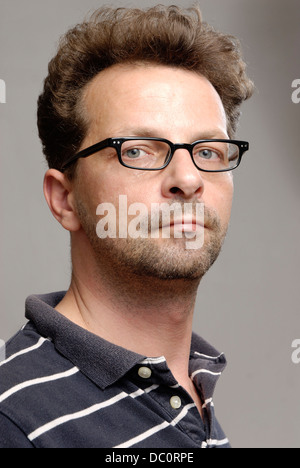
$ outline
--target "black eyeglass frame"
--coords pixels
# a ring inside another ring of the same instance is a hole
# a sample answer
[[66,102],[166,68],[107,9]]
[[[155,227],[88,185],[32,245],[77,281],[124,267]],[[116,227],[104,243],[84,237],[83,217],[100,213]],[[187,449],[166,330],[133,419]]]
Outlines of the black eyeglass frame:
[[[164,169],[171,161],[176,150],[180,149],[184,149],[188,150],[194,164],[198,170],[211,173],[218,172],[228,172],[234,170],[240,165],[243,154],[249,150],[249,143],[245,141],[224,139],[210,139],[198,140],[191,144],[175,144],[166,139],[150,137],[119,137],[117,138],[108,138],[79,152],[67,160],[63,165],[61,171],[63,172],[72,164],[80,158],[85,158],[98,152],[106,148],[113,148],[116,150],[119,161],[122,166],[135,170],[152,171],[156,171]],[[122,159],[121,149],[124,142],[129,141],[135,141],[133,140],[158,141],[168,144],[171,148],[171,152],[164,165],[158,168],[140,168],[127,165]],[[218,170],[207,170],[198,167],[194,160],[193,154],[193,150],[195,146],[201,143],[212,143],[212,142],[233,144],[239,147],[239,155],[235,167]]]

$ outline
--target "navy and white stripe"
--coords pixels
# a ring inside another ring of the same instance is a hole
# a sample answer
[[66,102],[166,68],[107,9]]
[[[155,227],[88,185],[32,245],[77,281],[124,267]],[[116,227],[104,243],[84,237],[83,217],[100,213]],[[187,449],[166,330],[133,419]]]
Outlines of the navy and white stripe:
[[[0,447],[23,448],[27,447],[48,448],[102,448],[192,448],[229,447],[229,443],[214,415],[213,393],[216,383],[226,364],[224,355],[217,352],[201,338],[193,334],[190,362],[190,374],[203,399],[203,421],[200,417],[195,404],[185,390],[179,386],[169,369],[165,357],[151,358],[134,353],[114,345],[78,327],[53,309],[65,293],[57,293],[44,296],[31,296],[26,302],[26,316],[29,320],[26,326],[6,344],[6,360],[0,362]],[[181,399],[181,407],[175,410],[169,402],[174,395]],[[149,378],[140,377],[140,367],[150,368]]]

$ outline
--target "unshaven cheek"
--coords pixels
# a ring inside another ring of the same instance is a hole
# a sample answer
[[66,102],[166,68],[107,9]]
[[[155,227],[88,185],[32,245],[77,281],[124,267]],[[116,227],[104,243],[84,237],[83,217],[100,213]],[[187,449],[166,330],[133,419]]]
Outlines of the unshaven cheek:
[[206,206],[211,209],[217,213],[223,225],[225,225],[229,223],[231,213],[233,196],[234,189],[232,175],[230,172],[222,174],[213,174],[217,178],[213,181],[209,181],[205,184],[205,188],[203,196],[203,201]]

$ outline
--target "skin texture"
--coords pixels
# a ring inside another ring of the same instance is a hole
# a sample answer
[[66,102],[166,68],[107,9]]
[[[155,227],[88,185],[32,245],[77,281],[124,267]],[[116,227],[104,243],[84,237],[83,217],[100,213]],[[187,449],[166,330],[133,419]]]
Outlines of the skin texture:
[[[170,165],[162,171],[148,172],[129,169],[120,165],[113,150],[107,149],[79,161],[75,179],[71,182],[61,173],[55,170],[46,171],[44,185],[45,196],[53,215],[71,234],[72,256],[72,280],[69,291],[56,309],[74,322],[109,341],[149,357],[165,355],[170,368],[180,384],[191,394],[201,413],[201,402],[188,375],[188,365],[194,306],[200,280],[218,256],[228,228],[233,194],[232,173],[210,174],[198,171],[186,149],[176,150]],[[203,138],[228,138],[226,117],[220,97],[206,78],[190,71],[159,65],[118,65],[101,72],[86,88],[82,100],[88,124],[88,131],[81,150],[106,138],[119,136],[156,137],[166,138],[175,143],[190,143]],[[205,205],[204,232],[204,244],[201,249],[187,250],[185,240],[174,238],[174,226],[170,231],[170,238],[122,239],[99,239],[95,228],[100,217],[96,215],[97,206],[102,203],[112,203],[116,208],[118,216],[119,195],[126,195],[128,203],[141,202],[150,209],[151,203],[192,203],[194,208],[199,202]]]

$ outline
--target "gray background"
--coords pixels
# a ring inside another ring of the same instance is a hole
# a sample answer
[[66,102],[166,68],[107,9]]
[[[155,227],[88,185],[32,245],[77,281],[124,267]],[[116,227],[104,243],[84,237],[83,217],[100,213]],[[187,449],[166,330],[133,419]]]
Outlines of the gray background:
[[[250,75],[256,84],[256,95],[244,106],[238,137],[250,140],[251,148],[235,176],[235,199],[230,230],[222,255],[200,285],[195,318],[195,330],[227,355],[229,363],[217,389],[215,403],[218,417],[234,447],[300,447],[300,366],[292,363],[292,341],[300,336],[299,304],[300,294],[299,276],[300,254],[299,244],[300,222],[299,200],[300,138],[300,106],[292,103],[292,81],[300,76],[300,0],[199,0],[203,16],[218,29],[237,35],[241,40]],[[7,340],[24,322],[24,299],[31,294],[67,289],[70,277],[69,236],[52,217],[42,194],[42,182],[46,166],[43,159],[35,123],[36,101],[46,75],[48,62],[54,53],[58,38],[71,26],[80,21],[89,11],[104,4],[97,0],[0,0],[0,78],[5,80],[7,89],[7,104],[0,104],[0,193],[1,279],[0,338]],[[109,2],[115,6],[150,6],[158,3],[152,0],[120,1]],[[186,7],[192,4],[183,0],[176,3]]]

